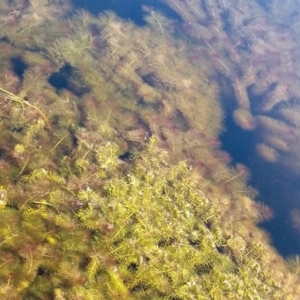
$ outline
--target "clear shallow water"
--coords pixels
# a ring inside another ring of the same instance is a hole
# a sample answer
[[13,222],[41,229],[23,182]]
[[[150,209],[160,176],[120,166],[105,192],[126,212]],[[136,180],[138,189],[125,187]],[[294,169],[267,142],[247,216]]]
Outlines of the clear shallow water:
[[[285,256],[298,253],[297,234],[291,225],[297,225],[297,188],[298,96],[296,86],[291,84],[297,74],[296,65],[297,23],[287,3],[280,12],[291,17],[286,24],[279,14],[277,5],[238,2],[233,6],[225,1],[217,2],[172,1],[129,4],[120,6],[115,2],[97,6],[88,1],[83,3],[97,18],[71,6],[51,7],[41,4],[24,4],[17,7],[3,7],[2,15],[1,63],[5,72],[1,76],[1,184],[0,188],[2,265],[6,266],[0,274],[7,284],[0,293],[10,292],[16,300],[22,294],[35,299],[44,292],[50,299],[76,296],[98,298],[100,289],[107,298],[130,298],[131,293],[142,298],[163,297],[171,292],[182,300],[194,295],[219,297],[235,293],[242,299],[252,299],[254,295],[282,299],[281,292],[297,295],[297,276],[290,274],[282,259],[269,247],[267,235],[255,227],[258,222],[272,234],[272,243]],[[259,280],[245,288],[236,287],[247,282],[248,275]],[[288,263],[297,275],[299,257]],[[10,278],[10,268],[22,275]],[[275,23],[266,11],[279,18]],[[107,9],[116,11],[123,19],[118,17]],[[278,76],[278,71],[283,72],[282,80]],[[59,11],[61,18],[54,22]]]

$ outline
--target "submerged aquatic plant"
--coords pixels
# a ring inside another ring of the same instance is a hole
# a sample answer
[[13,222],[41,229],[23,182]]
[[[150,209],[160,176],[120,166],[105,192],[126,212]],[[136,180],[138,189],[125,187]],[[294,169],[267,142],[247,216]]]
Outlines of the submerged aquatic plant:
[[[37,298],[73,299],[77,298],[106,299],[120,298],[124,299],[173,297],[184,299],[194,296],[202,299],[229,297],[234,294],[237,299],[250,299],[254,292],[257,297],[278,299],[287,293],[282,289],[287,271],[282,263],[283,272],[274,270],[274,263],[269,264],[264,260],[273,250],[262,242],[240,231],[251,219],[226,221],[226,201],[222,206],[211,198],[207,198],[198,187],[198,175],[183,162],[170,165],[167,161],[168,154],[158,147],[156,139],[151,138],[146,148],[134,162],[129,163],[121,162],[118,156],[118,147],[110,141],[103,141],[92,150],[95,160],[84,169],[74,167],[71,173],[58,173],[42,168],[22,176],[13,190],[2,188],[1,229],[1,266],[0,278],[2,283],[0,293],[4,295],[10,294],[12,300],[20,297]],[[76,154],[77,158],[84,156],[88,148],[84,148]],[[297,291],[296,287],[288,286],[291,295]]]
[[205,67],[209,76],[217,81],[226,82],[227,95],[235,98],[235,109],[233,113],[233,118],[237,125],[246,130],[251,130],[255,132],[258,154],[267,161],[273,163],[279,163],[298,174],[300,158],[298,149],[299,145],[300,125],[298,117],[300,93],[297,82],[299,73],[298,54],[299,42],[297,38],[299,29],[299,22],[294,12],[299,11],[299,4],[289,1],[285,4],[275,0],[262,3],[243,0],[230,1],[222,0],[189,0],[184,3],[180,0],[162,0],[162,2],[170,6],[180,17],[180,31],[195,43],[189,43],[190,60]]
[[[166,17],[154,11],[145,19],[149,25],[138,29],[133,23],[120,20],[115,14],[107,12],[97,18],[83,11],[72,17],[53,21],[57,8],[56,1],[39,1],[16,1],[1,4],[1,15],[13,11],[14,26],[5,18],[1,24],[0,62],[3,67],[0,77],[1,125],[0,146],[0,294],[3,298],[24,299],[216,299],[288,299],[299,293],[298,277],[290,273],[284,262],[269,245],[265,234],[254,226],[264,217],[263,210],[250,199],[256,192],[246,185],[249,174],[244,166],[228,167],[229,155],[220,151],[217,137],[222,128],[223,113],[218,100],[218,87],[207,75],[208,69],[206,65],[195,66],[189,62],[186,36],[175,40],[179,32]],[[216,60],[227,76],[232,73],[228,62],[215,55]],[[188,7],[202,19],[206,16],[192,1],[188,1]],[[32,24],[28,24],[28,12],[40,11],[44,12]],[[13,64],[16,58],[25,66],[21,73],[15,74]],[[53,77],[58,76],[65,84],[61,88],[52,86]],[[173,0],[171,4],[183,11],[182,2]],[[67,4],[60,13],[70,16]],[[218,48],[207,41],[207,45],[214,53]]]

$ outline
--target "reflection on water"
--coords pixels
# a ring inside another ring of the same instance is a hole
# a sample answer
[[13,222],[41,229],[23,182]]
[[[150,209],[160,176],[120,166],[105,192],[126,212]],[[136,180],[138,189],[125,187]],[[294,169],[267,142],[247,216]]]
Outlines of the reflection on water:
[[[236,299],[293,299],[300,293],[298,279],[299,257],[290,257],[286,262],[272,247],[268,236],[258,225],[273,227],[278,235],[278,221],[291,217],[290,223],[298,231],[299,208],[297,200],[299,104],[297,56],[298,39],[297,6],[276,1],[262,5],[241,0],[235,1],[164,0],[154,3],[136,3],[131,7],[118,6],[113,0],[110,6],[122,16],[131,16],[131,9],[140,14],[131,21],[122,19],[102,5],[90,14],[87,10],[73,10],[72,3],[56,1],[16,1],[1,4],[0,62],[3,70],[0,75],[1,124],[0,147],[0,258],[0,293],[15,299],[22,297],[30,299],[146,299],[153,298],[192,299],[227,299],[235,295]],[[298,254],[296,249],[281,248],[283,254]],[[287,239],[291,236],[289,231],[282,236]],[[86,1],[85,9],[93,2]],[[275,215],[274,223],[268,221]]]

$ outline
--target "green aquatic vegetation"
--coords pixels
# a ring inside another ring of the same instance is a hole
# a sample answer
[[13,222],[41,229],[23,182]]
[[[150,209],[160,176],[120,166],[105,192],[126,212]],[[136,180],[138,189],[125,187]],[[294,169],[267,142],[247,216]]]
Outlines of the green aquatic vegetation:
[[[85,175],[90,185],[84,188],[75,187],[71,189],[67,177],[43,169],[34,171],[30,174],[21,176],[24,185],[15,186],[17,190],[11,193],[3,188],[3,200],[0,235],[1,239],[1,282],[6,283],[2,288],[2,295],[10,285],[16,288],[14,297],[53,297],[67,299],[75,297],[89,297],[93,299],[104,299],[118,297],[125,299],[132,299],[137,295],[142,298],[152,295],[159,298],[170,297],[184,298],[188,295],[201,295],[218,299],[233,292],[240,281],[249,281],[254,275],[257,287],[264,286],[264,277],[259,260],[261,246],[236,238],[230,238],[222,233],[222,226],[216,213],[214,203],[196,190],[197,181],[192,179],[191,172],[185,162],[169,166],[166,155],[155,144],[155,139],[151,138],[148,146],[138,159],[125,168],[118,158],[118,147],[110,141],[104,142],[93,150],[95,157],[94,168]],[[13,203],[20,203],[15,199],[26,185],[27,200],[18,207]],[[48,191],[38,199],[36,191],[47,185]],[[240,298],[247,299],[247,287]],[[75,175],[79,181],[85,170]],[[277,290],[275,286],[269,285],[268,290]],[[12,269],[18,276],[11,277]],[[244,247],[236,246],[242,242]],[[104,170],[108,176],[102,176]],[[93,295],[97,289],[99,295]],[[95,176],[97,180],[89,180]],[[107,164],[103,164],[107,157]]]
[[[95,157],[93,170],[82,170],[76,175],[65,176],[43,169],[21,176],[22,183],[15,187],[17,190],[11,193],[2,188],[4,203],[1,209],[0,230],[1,269],[0,278],[3,283],[0,290],[2,294],[6,293],[9,287],[15,287],[14,297],[41,297],[60,299],[73,299],[74,295],[81,295],[93,299],[111,299],[116,298],[129,299],[153,297],[160,299],[171,297],[185,299],[194,295],[206,299],[228,297],[237,291],[238,299],[250,299],[250,291],[254,288],[261,297],[274,294],[279,289],[267,277],[269,265],[262,267],[260,260],[263,245],[256,242],[250,242],[239,236],[228,236],[222,232],[230,225],[221,223],[222,214],[216,212],[215,204],[196,188],[197,182],[192,175],[193,171],[183,162],[171,165],[167,161],[167,156],[156,144],[155,139],[151,138],[147,147],[135,161],[126,166],[118,158],[118,148],[112,141],[106,141],[99,145],[92,151]],[[76,187],[70,188],[69,180],[74,182],[74,176],[80,181],[84,177],[88,185],[84,188]],[[16,207],[18,194],[23,192],[26,186],[27,200]],[[36,190],[47,185],[47,191],[38,199]]]
[[[273,270],[272,256],[279,257],[272,249],[252,237],[261,232],[254,226],[259,214],[250,197],[254,192],[245,185],[247,170],[226,167],[228,156],[219,150],[218,134],[222,127],[223,112],[217,99],[218,87],[205,76],[205,66],[195,68],[187,59],[187,41],[185,36],[177,41],[174,37],[173,25],[156,11],[146,18],[150,26],[138,28],[108,12],[96,18],[84,12],[52,22],[53,11],[43,2],[37,6],[30,0],[28,11],[38,8],[43,12],[32,26],[27,24],[25,15],[16,20],[16,27],[1,22],[2,35],[0,61],[6,74],[0,74],[1,127],[0,142],[0,294],[3,298],[20,299],[231,299],[286,299],[297,291],[293,284],[299,279],[290,273],[283,263],[279,263],[279,272]],[[49,84],[49,77],[62,69],[68,63],[74,74],[66,78],[68,88],[57,90]],[[18,78],[7,62],[13,57],[19,57],[26,65],[23,75]],[[290,280],[285,282],[288,273]]]

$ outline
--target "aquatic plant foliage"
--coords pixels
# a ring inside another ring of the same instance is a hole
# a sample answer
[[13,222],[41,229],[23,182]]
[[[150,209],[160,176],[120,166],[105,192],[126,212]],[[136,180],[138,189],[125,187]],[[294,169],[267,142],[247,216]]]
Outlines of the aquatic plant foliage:
[[237,125],[246,130],[252,130],[256,132],[257,146],[257,151],[267,162],[279,163],[299,175],[300,168],[299,144],[300,130],[299,116],[300,94],[298,82],[299,72],[299,9],[299,3],[291,1],[263,1],[264,6],[259,5],[259,1],[236,0],[232,1],[224,0],[186,0],[161,0],[168,5],[181,17],[180,29],[192,43],[189,44],[190,60],[197,64],[204,65],[211,77],[218,81],[221,75],[223,81],[225,80],[230,97],[234,97],[236,109],[233,114],[234,119]]
[[[63,299],[138,299],[174,297],[182,299],[193,297],[220,299],[234,295],[235,299],[271,298],[276,299],[299,292],[295,284],[297,277],[292,276],[279,258],[271,255],[273,251],[265,242],[251,220],[250,215],[242,217],[244,212],[234,212],[241,217],[228,219],[233,212],[231,200],[223,195],[208,198],[197,186],[203,179],[184,162],[170,165],[167,161],[168,154],[160,149],[155,138],[151,138],[145,150],[131,163],[122,162],[118,157],[119,147],[112,142],[103,140],[92,150],[83,145],[74,158],[75,164],[58,172],[40,167],[25,175],[21,175],[19,182],[13,186],[1,187],[0,250],[1,254],[0,295],[10,295],[10,299],[26,298]],[[243,197],[244,210],[249,205],[254,212],[255,206],[249,198]],[[83,164],[88,153],[89,163]]]
[[[145,18],[149,25],[139,29],[133,23],[123,21],[110,11],[96,17],[84,11],[72,14],[67,1],[62,7],[59,1],[17,1],[1,2],[0,101],[1,105],[0,124],[0,296],[11,299],[225,299],[294,299],[299,292],[298,272],[291,269],[269,244],[268,236],[256,227],[257,223],[273,215],[267,207],[252,200],[256,193],[247,183],[249,172],[244,165],[228,166],[231,157],[220,149],[218,135],[222,128],[223,113],[218,98],[219,88],[211,73],[211,68],[203,63],[197,67],[189,60],[190,46],[186,35],[161,13],[152,10]],[[235,117],[244,123],[250,113],[245,104]],[[237,79],[234,83],[242,102],[246,93],[241,82]],[[62,87],[53,86],[53,77],[59,74],[65,81]],[[268,117],[261,117],[259,122],[268,124]],[[22,68],[15,68],[15,61],[22,62]],[[227,77],[232,71],[223,66]],[[199,9],[195,9],[200,18],[203,14]],[[219,64],[227,66],[218,56]]]

